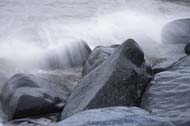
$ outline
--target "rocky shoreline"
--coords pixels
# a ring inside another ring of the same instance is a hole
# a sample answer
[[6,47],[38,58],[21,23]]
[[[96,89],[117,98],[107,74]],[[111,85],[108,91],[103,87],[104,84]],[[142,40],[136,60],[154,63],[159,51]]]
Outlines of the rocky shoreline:
[[167,60],[147,58],[142,49],[134,39],[128,39],[120,45],[102,46],[101,45],[91,50],[87,43],[83,41],[79,42],[75,47],[75,53],[69,52],[68,49],[63,57],[67,57],[68,64],[58,64],[52,55],[49,60],[51,60],[49,67],[52,69],[69,68],[64,74],[47,73],[43,74],[32,74],[18,73],[5,81],[4,77],[1,82],[5,82],[1,89],[0,98],[2,111],[5,113],[4,120],[4,126],[91,126],[190,126],[190,104],[189,100],[190,94],[190,46],[190,19],[180,19],[167,24],[163,30],[162,37],[163,44],[168,45],[178,46],[179,43],[184,48],[183,53],[185,55],[178,60],[176,58],[170,66],[166,66],[161,64]]

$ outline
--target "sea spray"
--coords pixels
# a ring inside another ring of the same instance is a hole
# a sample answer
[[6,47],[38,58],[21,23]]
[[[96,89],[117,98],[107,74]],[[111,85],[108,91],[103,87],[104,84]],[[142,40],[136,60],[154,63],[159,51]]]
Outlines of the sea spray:
[[[148,1],[144,0],[129,0],[109,1],[105,0],[100,2],[98,1],[90,1],[86,0],[82,2],[80,1],[49,1],[45,0],[39,1],[23,1],[4,1],[0,2],[3,7],[1,12],[2,18],[0,21],[3,25],[0,29],[0,57],[3,62],[6,62],[12,65],[6,67],[13,69],[7,74],[14,74],[20,72],[29,72],[37,70],[41,67],[43,61],[47,54],[53,50],[59,53],[63,52],[64,48],[62,48],[65,44],[69,44],[73,41],[79,41],[84,40],[93,48],[99,45],[109,45],[123,42],[124,41],[129,38],[134,38],[144,50],[154,54],[161,54],[154,51],[155,45],[161,44],[161,31],[165,24],[166,24],[172,20],[183,17],[188,16],[189,8],[181,5],[170,3],[163,3],[159,1],[152,0]],[[59,62],[68,62],[60,57]],[[159,52],[165,52],[161,47]],[[3,70],[3,73],[8,72]]]

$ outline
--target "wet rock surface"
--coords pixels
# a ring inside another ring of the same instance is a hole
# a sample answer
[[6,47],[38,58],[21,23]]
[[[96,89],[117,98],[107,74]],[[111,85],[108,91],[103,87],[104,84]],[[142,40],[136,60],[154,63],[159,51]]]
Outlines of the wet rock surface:
[[35,116],[45,115],[45,114],[61,112],[62,109],[65,103],[65,101],[68,97],[70,93],[69,90],[65,89],[64,90],[58,85],[56,85],[52,82],[35,76],[31,74],[16,74],[8,80],[5,84],[1,93],[1,103],[3,111],[7,114],[8,121],[9,120],[23,118]]
[[172,126],[172,124],[161,118],[153,116],[148,112],[142,109],[134,107],[126,108],[128,107],[112,107],[108,108],[104,108],[100,109],[89,110],[82,112],[79,113],[66,119],[67,120],[62,121],[55,125],[56,126]]
[[190,125],[190,105],[189,101],[190,95],[190,83],[189,85],[190,79],[189,77],[190,73],[190,68],[189,70],[190,64],[190,57],[188,56],[183,58],[182,58],[171,66],[169,70],[156,74],[155,79],[150,83],[149,87],[146,91],[142,101],[142,107],[150,112],[155,115],[161,117],[167,118],[173,122],[177,126],[186,126]]
[[107,60],[100,65],[94,70],[84,77],[81,80],[78,85],[73,91],[68,101],[62,114],[62,119],[70,116],[78,112],[85,111],[83,110],[89,109],[106,107],[115,106],[138,106],[140,103],[142,94],[146,86],[152,77],[150,71],[152,70],[147,65],[144,59],[144,55],[142,51],[135,41],[131,39],[129,39],[122,44],[115,52],[114,54],[110,56]]

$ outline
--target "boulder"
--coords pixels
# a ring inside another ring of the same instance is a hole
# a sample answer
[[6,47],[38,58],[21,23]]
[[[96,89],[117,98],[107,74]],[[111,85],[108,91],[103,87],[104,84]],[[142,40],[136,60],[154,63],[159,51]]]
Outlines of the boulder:
[[187,18],[183,19],[178,19],[168,23],[164,28],[162,32],[162,41],[165,43],[178,43],[187,44],[189,42],[190,38],[190,18]]
[[83,66],[85,63],[87,59],[91,52],[91,50],[89,46],[88,46],[86,42],[82,41],[75,41],[73,42],[69,42],[59,46],[59,49],[56,48],[56,49],[49,50],[47,54],[46,55],[45,62],[46,60],[45,64],[41,65],[44,67],[44,65],[46,69],[50,69],[52,70],[59,69],[63,69],[71,67],[76,67]]
[[82,78],[78,85],[73,91],[67,102],[64,110],[62,113],[62,120],[78,112],[90,109],[106,107],[115,106],[138,106],[141,101],[141,97],[144,91],[146,86],[152,78],[151,68],[145,63],[144,56],[143,52],[134,40],[130,39],[122,44],[108,59],[88,74]]
[[155,115],[160,117],[167,118],[173,122],[177,126],[189,126],[190,124],[190,68],[190,56],[189,56],[182,58],[178,61],[169,67],[167,71],[159,72],[161,73],[156,74],[154,79],[150,84],[144,94],[142,101],[141,107],[151,112]]
[[82,72],[82,76],[84,76],[90,72],[94,69],[99,65],[105,61],[110,55],[112,55],[119,45],[114,45],[110,46],[106,46],[108,47],[103,46],[99,46],[94,49],[88,58],[85,64]]
[[65,101],[68,97],[70,93],[67,89],[64,89],[48,80],[40,78],[30,74],[16,74],[7,81],[4,86],[1,93],[1,103],[3,111],[6,113],[8,120],[23,118],[37,116],[53,113],[61,112],[63,108]]
[[172,126],[172,124],[161,118],[153,116],[148,112],[142,109],[134,107],[111,107],[109,108],[105,108],[90,110],[85,111],[77,114],[68,118],[67,119],[56,124],[54,125],[57,126]]

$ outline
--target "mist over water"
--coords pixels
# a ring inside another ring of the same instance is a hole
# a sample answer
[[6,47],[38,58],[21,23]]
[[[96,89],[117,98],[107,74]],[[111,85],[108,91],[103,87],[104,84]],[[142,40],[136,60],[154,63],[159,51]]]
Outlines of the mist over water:
[[[164,25],[171,20],[183,17],[187,17],[190,9],[188,7],[172,3],[164,2],[153,0],[103,0],[99,1],[95,0],[41,0],[40,1],[36,0],[31,1],[25,0],[0,0],[0,17],[1,15],[0,24],[1,24],[0,31],[0,64],[5,65],[3,73],[6,72],[10,75],[20,72],[31,72],[40,68],[44,63],[44,57],[53,52],[61,53],[65,45],[71,45],[78,41],[83,40],[87,42],[92,48],[98,45],[108,45],[122,42],[128,38],[132,38],[136,39],[145,51],[149,50],[153,46],[161,44],[161,31]],[[142,40],[142,36],[147,36],[151,41]],[[60,59],[59,62],[64,62],[64,59]],[[68,49],[72,50],[72,46]]]

